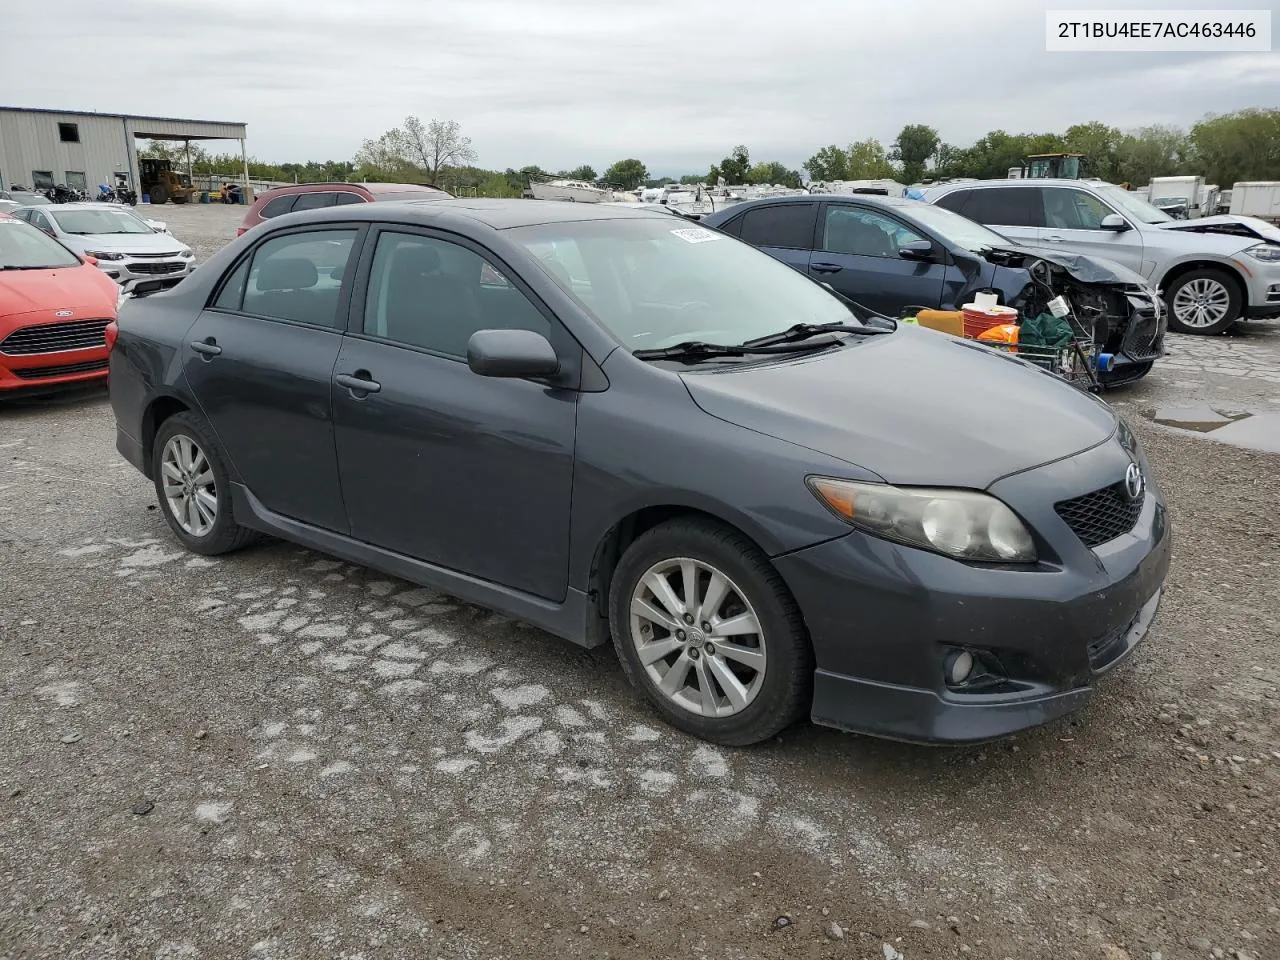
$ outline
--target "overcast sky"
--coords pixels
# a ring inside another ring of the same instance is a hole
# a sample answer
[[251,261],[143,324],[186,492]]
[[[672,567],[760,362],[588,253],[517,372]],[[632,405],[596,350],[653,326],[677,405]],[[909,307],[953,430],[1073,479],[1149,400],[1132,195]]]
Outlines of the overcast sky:
[[[800,3],[711,0],[230,0],[196,5],[177,0],[5,0],[0,104],[245,121],[250,154],[270,162],[341,159],[409,114],[459,120],[486,168],[536,164],[552,170],[589,162],[599,170],[621,157],[638,156],[656,174],[703,171],[738,143],[747,143],[754,159],[778,159],[796,168],[820,146],[874,136],[889,144],[905,123],[929,123],[949,142],[964,146],[991,129],[1046,131],[1097,118],[1125,129],[1155,123],[1188,126],[1207,113],[1280,104],[1280,52],[1223,54],[1049,54],[1044,51],[1044,9],[1107,6],[1102,1],[806,0]],[[1129,2],[1131,7],[1271,7],[1274,0]]]

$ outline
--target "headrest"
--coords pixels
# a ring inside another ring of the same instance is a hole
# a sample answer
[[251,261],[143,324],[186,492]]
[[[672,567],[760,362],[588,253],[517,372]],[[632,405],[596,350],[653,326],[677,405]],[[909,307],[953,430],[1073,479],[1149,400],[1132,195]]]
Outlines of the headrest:
[[417,243],[404,243],[395,252],[393,263],[393,271],[398,272],[403,271],[407,273],[431,273],[438,272],[440,268],[440,258],[438,252],[429,245]]
[[318,280],[318,274],[314,262],[303,258],[273,258],[265,261],[259,269],[257,287],[260,291],[275,291],[308,288],[314,286]]

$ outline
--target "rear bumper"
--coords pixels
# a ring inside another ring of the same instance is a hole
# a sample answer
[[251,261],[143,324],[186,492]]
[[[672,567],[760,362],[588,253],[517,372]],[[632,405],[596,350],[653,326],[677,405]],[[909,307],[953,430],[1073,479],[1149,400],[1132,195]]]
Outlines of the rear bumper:
[[123,458],[145,475],[149,475],[143,445],[141,441],[129,435],[124,429],[117,425],[116,448]]
[[[1021,568],[973,565],[855,533],[773,560],[791,589],[809,629],[816,660],[813,722],[847,730],[915,742],[958,743],[992,739],[1060,717],[1086,702],[1099,678],[1131,654],[1154,620],[1170,561],[1171,541],[1163,498],[1148,468],[1148,491],[1133,529],[1089,550],[1055,512],[1052,504],[1075,493],[1109,486],[1131,460],[1113,441],[1085,454],[997,482],[989,489],[1025,519],[1037,537],[1040,562]],[[969,651],[987,676],[952,686],[945,677],[950,657]]]

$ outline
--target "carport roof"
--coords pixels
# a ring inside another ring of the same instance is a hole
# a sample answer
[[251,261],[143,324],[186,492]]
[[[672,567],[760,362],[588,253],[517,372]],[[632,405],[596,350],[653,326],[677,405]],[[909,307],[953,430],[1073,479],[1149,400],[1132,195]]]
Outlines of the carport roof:
[[151,139],[183,141],[187,140],[246,139],[246,126],[245,122],[190,119],[71,110],[9,106],[0,106],[0,113],[10,112],[68,117],[92,117],[122,120],[133,136]]

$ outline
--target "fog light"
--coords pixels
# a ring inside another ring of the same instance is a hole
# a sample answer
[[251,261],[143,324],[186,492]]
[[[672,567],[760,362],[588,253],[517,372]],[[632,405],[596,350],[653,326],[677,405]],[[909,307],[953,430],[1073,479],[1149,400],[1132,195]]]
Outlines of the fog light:
[[967,651],[959,651],[951,654],[947,661],[946,668],[947,685],[954,686],[962,685],[971,675],[974,665],[973,655]]

